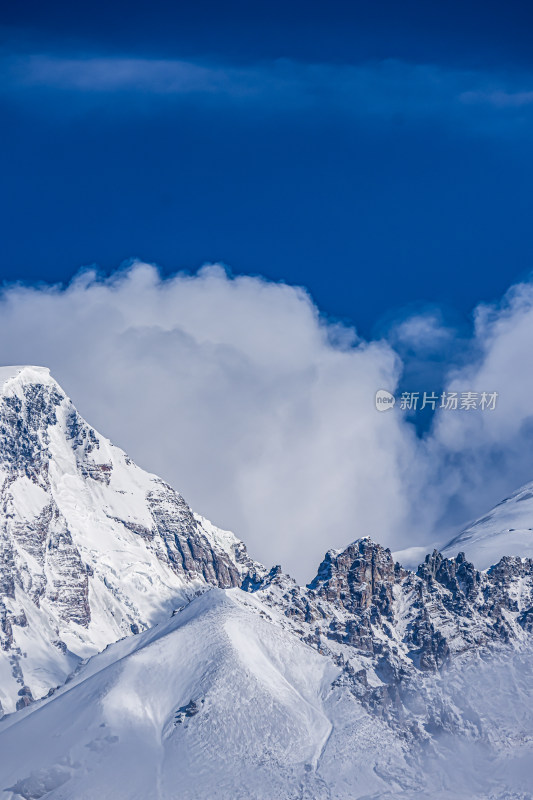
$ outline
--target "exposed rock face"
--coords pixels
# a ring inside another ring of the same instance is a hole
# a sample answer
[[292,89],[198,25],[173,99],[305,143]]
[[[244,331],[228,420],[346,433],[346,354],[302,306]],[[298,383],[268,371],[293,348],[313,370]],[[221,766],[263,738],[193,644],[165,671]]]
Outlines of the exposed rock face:
[[373,608],[374,613],[390,614],[393,601],[392,587],[407,574],[398,564],[394,564],[390,551],[375,544],[369,539],[365,538],[353,543],[340,553],[328,552],[318,571],[316,578],[309,584],[309,588],[318,596],[342,606],[349,611],[362,611]]
[[510,647],[518,650],[526,644],[533,627],[533,560],[506,557],[486,572],[480,572],[461,554],[449,560],[436,551],[427,556],[415,575],[394,563],[390,551],[366,538],[352,543],[344,551],[327,553],[315,579],[305,588],[299,587],[278,568],[261,579],[245,581],[243,588],[258,594],[268,606],[282,613],[287,625],[308,644],[332,658],[343,669],[336,685],[347,687],[372,712],[386,720],[405,737],[423,739],[438,731],[472,730],[481,735],[481,725],[472,725],[476,710],[466,707],[458,709],[448,692],[445,677],[449,666]]
[[164,548],[158,556],[180,575],[200,575],[207,583],[221,587],[231,587],[240,586],[242,578],[238,568],[221,549],[212,547],[197,520],[183,498],[171,489],[171,487],[161,482],[160,488],[148,494],[147,501],[154,522],[154,526],[149,535],[152,541],[159,537]]
[[0,698],[4,711],[13,710],[61,683],[78,662],[121,637],[145,629],[192,595],[210,586],[238,587],[251,562],[241,542],[193,514],[182,497],[162,480],[139,469],[124,453],[102,437],[84,421],[45,368],[0,368],[0,677]]

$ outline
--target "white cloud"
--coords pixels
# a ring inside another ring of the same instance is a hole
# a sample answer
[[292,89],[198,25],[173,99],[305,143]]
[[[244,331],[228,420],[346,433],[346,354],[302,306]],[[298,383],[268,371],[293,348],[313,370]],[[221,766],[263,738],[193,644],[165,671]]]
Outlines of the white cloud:
[[395,416],[379,415],[373,406],[376,388],[395,385],[399,365],[393,351],[385,343],[350,343],[349,332],[323,322],[305,290],[249,277],[230,278],[219,266],[206,267],[195,277],[180,275],[163,281],[154,267],[139,264],[104,281],[87,272],[65,289],[8,287],[0,306],[1,360],[5,363],[35,362],[49,366],[88,420],[129,452],[142,466],[158,473],[180,489],[195,509],[242,535],[255,555],[269,563],[280,561],[302,579],[310,579],[325,550],[368,533],[385,542],[409,513],[401,467],[411,453],[410,434]]
[[284,59],[240,65],[203,60],[161,59],[115,55],[36,53],[19,53],[0,51],[0,69],[3,91],[14,91],[22,102],[27,89],[33,108],[35,91],[69,92],[81,102],[89,96],[103,100],[111,95],[116,101],[120,95],[127,104],[137,98],[176,103],[186,99],[198,104],[244,104],[248,107],[258,104],[276,111],[300,109],[332,109],[356,118],[411,120],[439,119],[452,124],[466,120],[470,131],[491,131],[497,120],[496,130],[500,133],[507,119],[516,120],[512,110],[521,112],[520,119],[532,103],[533,76],[528,73],[503,77],[489,72],[446,67],[433,64],[414,64],[395,59],[376,60],[357,64],[337,64],[305,63]]
[[467,104],[487,104],[499,108],[519,108],[533,104],[533,91],[529,90],[523,91],[511,91],[503,89],[495,90],[473,91],[464,92],[460,97],[461,101]]
[[[83,414],[96,427],[129,452],[140,465],[161,475],[182,492],[193,507],[221,526],[231,528],[247,542],[252,554],[269,564],[280,562],[300,580],[310,580],[326,548],[342,546],[365,534],[395,549],[431,542],[452,532],[454,526],[484,511],[533,476],[533,357],[533,286],[527,283],[514,288],[499,306],[478,308],[471,350],[477,357],[455,372],[447,388],[501,393],[496,412],[441,412],[434,430],[418,440],[398,408],[380,415],[374,407],[376,389],[395,390],[403,364],[389,343],[360,341],[353,331],[324,322],[305,290],[252,277],[229,277],[222,268],[210,265],[194,276],[184,274],[163,279],[152,265],[137,264],[106,279],[87,271],[66,287],[5,287],[0,300],[0,362],[48,365]],[[418,321],[411,315],[403,333],[409,338],[427,334],[438,342],[447,335],[438,316],[421,315]]]
[[499,304],[479,305],[475,315],[474,349],[479,354],[472,362],[463,366],[451,375],[448,389],[457,391],[498,392],[498,401],[495,411],[474,414],[467,412],[462,414],[442,413],[437,421],[432,440],[434,452],[454,463],[457,487],[451,494],[451,501],[476,513],[482,512],[525,482],[533,479],[533,354],[533,283],[525,282],[512,287]]
[[91,92],[107,92],[130,91],[164,94],[187,94],[197,92],[235,94],[245,93],[254,72],[233,68],[215,67],[178,59],[160,59],[94,56],[80,57],[69,57],[44,54],[33,54],[22,56],[11,56],[6,63],[12,81],[22,87],[44,87]]
[[442,315],[438,309],[431,309],[412,314],[404,318],[389,331],[388,337],[397,347],[414,351],[421,354],[425,353],[429,354],[440,351],[451,343],[455,337],[454,331],[445,324]]

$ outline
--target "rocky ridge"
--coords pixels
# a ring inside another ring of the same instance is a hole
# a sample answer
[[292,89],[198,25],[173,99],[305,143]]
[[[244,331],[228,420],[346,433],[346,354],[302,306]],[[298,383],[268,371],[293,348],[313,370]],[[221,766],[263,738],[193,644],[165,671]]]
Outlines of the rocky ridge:
[[506,556],[484,573],[479,571],[461,553],[455,558],[446,558],[436,551],[429,555],[414,574],[393,561],[391,551],[365,537],[353,543],[344,550],[327,552],[314,580],[306,587],[300,587],[277,567],[261,579],[245,580],[243,588],[261,598],[265,606],[281,612],[285,625],[305,642],[335,662],[342,670],[337,682],[355,695],[368,710],[386,721],[407,740],[428,741],[437,733],[468,732],[475,737],[487,734],[476,721],[475,709],[461,705],[460,692],[451,693],[447,675],[458,668],[490,657],[529,648],[533,625],[533,560]]

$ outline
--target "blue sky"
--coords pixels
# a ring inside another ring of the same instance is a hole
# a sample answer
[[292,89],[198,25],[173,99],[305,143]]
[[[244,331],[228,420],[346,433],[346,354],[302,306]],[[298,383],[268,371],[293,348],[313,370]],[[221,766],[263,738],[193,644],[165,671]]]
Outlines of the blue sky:
[[533,170],[533,58],[530,45],[531,11],[524,3],[358,3],[177,3],[114,4],[86,7],[65,3],[12,5],[4,14],[0,52],[3,196],[0,278],[5,281],[67,281],[81,266],[95,263],[108,273],[132,257],[159,264],[164,273],[197,269],[205,262],[223,261],[236,274],[255,274],[306,286],[323,313],[352,322],[366,336],[381,332],[400,309],[438,303],[457,326],[465,325],[475,304],[501,296],[509,285],[531,272],[533,250],[530,217]]
[[[302,542],[311,570],[326,549],[368,534],[391,546],[440,543],[532,477],[533,418],[531,414],[533,309],[531,212],[533,108],[532,8],[522,3],[337,2],[161,3],[24,3],[4,9],[0,38],[1,172],[3,181],[0,255],[0,362],[46,364],[91,423],[127,450],[137,462],[178,486],[196,510],[243,536],[265,564],[280,559],[291,569],[301,562]],[[398,408],[379,415],[374,402],[376,390],[438,391],[499,392],[495,412],[425,412],[411,417]],[[218,261],[230,269],[201,268]]]

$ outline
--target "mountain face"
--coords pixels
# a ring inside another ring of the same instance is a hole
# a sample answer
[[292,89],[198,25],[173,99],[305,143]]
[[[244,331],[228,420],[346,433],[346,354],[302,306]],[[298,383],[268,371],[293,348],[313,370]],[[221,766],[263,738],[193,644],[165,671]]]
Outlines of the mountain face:
[[[373,792],[386,788],[390,761],[409,780],[401,745],[383,724],[376,725],[368,713],[341,687],[330,689],[339,672],[336,666],[275,623],[276,615],[255,598],[237,590],[213,590],[190,602],[179,614],[145,633],[123,640],[89,662],[52,699],[5,720],[0,733],[0,785],[6,798],[75,798],[81,800],[108,798],[155,800],[246,797],[261,800],[304,798],[309,800],[355,796],[346,792],[356,767],[358,788]],[[383,767],[384,777],[373,772],[375,761]]]
[[[327,554],[310,584],[303,588],[276,567],[268,571],[252,560],[239,540],[191,512],[181,496],[155,476],[142,471],[83,420],[45,369],[14,368],[0,372],[0,695],[6,714],[0,721],[0,797],[9,800],[134,800],[234,800],[244,797],[265,800],[533,800],[533,725],[529,712],[533,698],[533,559],[510,554],[482,572],[461,552],[450,558],[434,550],[413,573],[394,561],[391,552],[365,537]],[[525,507],[528,497],[510,504]]]
[[[459,665],[473,663],[492,654],[529,649],[533,627],[533,560],[506,556],[486,572],[477,571],[461,552],[455,559],[447,559],[436,551],[428,555],[416,573],[405,570],[393,560],[390,551],[367,539],[360,539],[341,552],[330,551],[320,566],[317,576],[306,588],[300,586],[276,569],[253,587],[255,595],[284,615],[284,625],[309,645],[332,660],[341,669],[337,681],[359,700],[365,708],[389,724],[404,740],[426,746],[438,735],[462,733],[472,728],[473,708],[454,705],[449,696],[447,674]],[[493,733],[480,728],[477,732],[481,737]]]
[[0,369],[0,711],[11,712],[63,682],[80,660],[89,657],[121,637],[147,629],[207,586],[230,587],[240,585],[242,572],[249,562],[244,546],[231,534],[221,531],[193,513],[180,495],[160,479],[138,468],[126,454],[97,433],[82,418],[46,369],[28,367]]
[[[175,615],[144,632],[116,643],[84,664],[51,697],[32,704],[0,722],[0,797],[10,800],[91,800],[110,797],[119,800],[233,800],[237,798],[295,800],[531,800],[533,741],[530,709],[533,696],[533,651],[525,634],[511,645],[486,648],[484,641],[452,656],[440,666],[400,658],[412,682],[390,671],[381,656],[389,650],[384,617],[380,625],[372,597],[384,598],[377,571],[373,592],[354,588],[337,609],[337,598],[347,590],[343,574],[334,574],[339,562],[360,561],[355,567],[372,579],[373,563],[387,566],[387,552],[363,540],[345,553],[326,558],[329,577],[316,589],[299,589],[276,569],[256,592],[214,588],[193,599]],[[398,573],[392,600],[398,652],[402,651],[400,618],[404,620],[404,647],[413,653],[412,636],[400,600],[409,596]],[[368,611],[370,615],[368,630],[373,643],[327,636],[332,614],[339,627],[354,628]],[[454,584],[454,563],[431,558],[418,585],[423,588],[435,571]],[[439,642],[460,642],[456,630],[446,627],[450,619],[443,620]],[[442,590],[442,597],[453,600],[455,588]]]
[[486,569],[505,555],[518,555],[533,558],[533,483],[529,483],[519,489],[508,498],[499,503],[492,510],[475,521],[449,542],[443,549],[444,554],[453,554],[461,550],[481,569]]

